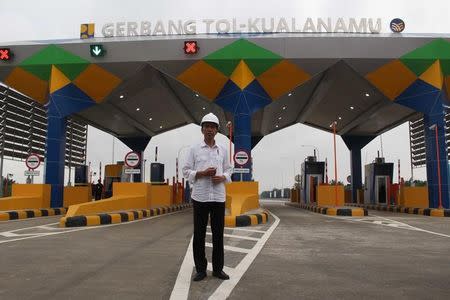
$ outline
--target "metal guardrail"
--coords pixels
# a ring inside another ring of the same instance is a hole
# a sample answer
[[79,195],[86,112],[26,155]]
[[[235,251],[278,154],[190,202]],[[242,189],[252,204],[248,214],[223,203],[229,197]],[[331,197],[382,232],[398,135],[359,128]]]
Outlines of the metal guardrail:
[[[45,151],[47,124],[47,116],[45,107],[24,95],[0,84],[0,152],[5,158],[25,160],[29,153],[35,153],[45,158]],[[69,117],[67,123],[65,164],[69,166],[85,165],[86,159],[87,133],[87,124]]]
[[[420,118],[409,122],[410,143],[411,163],[414,168],[423,167],[426,163],[426,149],[425,142],[424,125],[423,118]],[[445,118],[446,127],[445,129],[447,141],[447,150],[449,154],[447,159],[450,159],[450,113],[446,113]]]

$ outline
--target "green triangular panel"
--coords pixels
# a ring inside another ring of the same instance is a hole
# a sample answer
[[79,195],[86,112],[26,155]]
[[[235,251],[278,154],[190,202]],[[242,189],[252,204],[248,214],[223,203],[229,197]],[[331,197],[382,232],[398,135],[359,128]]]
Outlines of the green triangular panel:
[[231,76],[232,73],[241,60],[237,60],[229,59],[231,60],[223,59],[211,59],[206,61],[204,61],[228,77]]
[[246,59],[245,61],[249,67],[250,69],[256,77],[263,73],[274,65],[281,61],[281,58],[278,58],[274,59]]
[[70,80],[74,80],[78,75],[88,67],[89,63],[75,63],[71,64],[60,64],[56,65]]
[[[216,68],[229,77],[239,62],[239,60],[245,60],[247,64],[249,60],[255,60],[255,63],[248,64],[250,68],[256,75],[261,73],[269,68],[283,58],[278,55],[244,39],[240,39],[223,48],[216,51],[208,55],[203,60]],[[271,62],[263,62],[266,60]]]
[[400,58],[401,60],[406,59],[450,59],[450,43],[443,39],[437,39],[433,41],[406,54]]
[[35,75],[41,79],[45,81],[48,81],[50,77],[51,71],[51,65],[45,65],[30,65],[22,66],[23,69]]
[[419,76],[429,68],[436,60],[437,59],[400,59],[402,63],[418,76]]
[[409,69],[419,76],[427,69],[439,58],[442,62],[446,60],[450,60],[450,43],[443,39],[437,39],[433,41],[402,56],[400,59]]
[[440,63],[442,72],[444,76],[450,76],[450,59],[448,60],[441,60]]
[[[71,79],[75,78],[90,62],[78,56],[72,54],[54,45],[50,45],[21,62],[20,66],[24,69],[44,80],[48,80],[50,75],[51,65],[57,65],[63,73]],[[75,67],[72,65],[78,65]],[[61,66],[65,65],[65,67]]]

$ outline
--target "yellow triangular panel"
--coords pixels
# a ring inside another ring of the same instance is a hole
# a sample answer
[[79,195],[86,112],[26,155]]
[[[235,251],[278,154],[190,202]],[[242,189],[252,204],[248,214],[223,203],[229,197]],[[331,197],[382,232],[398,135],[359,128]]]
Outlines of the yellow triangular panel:
[[53,65],[52,66],[50,81],[50,94],[51,94],[67,85],[71,82],[60,70]]
[[230,78],[236,85],[240,87],[241,90],[245,89],[255,78],[254,74],[252,72],[247,65],[242,59],[231,75]]
[[443,75],[441,69],[439,60],[436,60],[419,78],[422,80],[439,89],[442,89],[443,81]]

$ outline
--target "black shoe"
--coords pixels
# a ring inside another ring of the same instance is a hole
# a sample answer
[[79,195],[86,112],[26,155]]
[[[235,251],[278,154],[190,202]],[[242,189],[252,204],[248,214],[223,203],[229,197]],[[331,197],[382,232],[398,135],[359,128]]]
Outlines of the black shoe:
[[218,271],[220,272],[213,272],[213,276],[223,280],[227,280],[230,279],[229,275],[228,275],[224,272],[222,271]]
[[207,276],[206,272],[197,272],[193,279],[193,281],[199,281],[203,280]]

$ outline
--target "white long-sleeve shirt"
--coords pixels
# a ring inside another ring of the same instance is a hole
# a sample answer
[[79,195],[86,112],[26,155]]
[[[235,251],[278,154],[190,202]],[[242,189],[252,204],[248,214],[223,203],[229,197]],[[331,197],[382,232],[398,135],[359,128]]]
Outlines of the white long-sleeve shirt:
[[[184,177],[189,181],[193,190],[191,196],[193,200],[201,202],[225,202],[226,196],[225,187],[225,183],[231,182],[232,167],[229,161],[228,153],[224,147],[216,144],[210,148],[203,140],[201,143],[191,146],[186,162],[182,168]],[[226,180],[223,182],[216,184],[213,183],[211,177],[204,177],[196,178],[197,171],[202,171],[210,167],[216,167],[216,176],[225,176]]]

